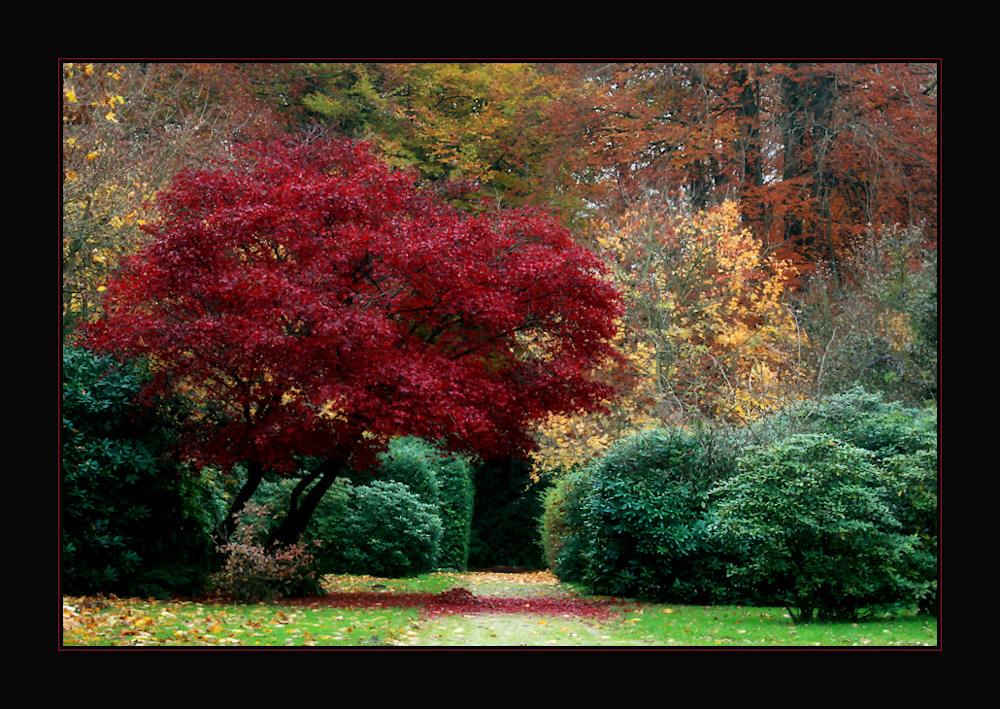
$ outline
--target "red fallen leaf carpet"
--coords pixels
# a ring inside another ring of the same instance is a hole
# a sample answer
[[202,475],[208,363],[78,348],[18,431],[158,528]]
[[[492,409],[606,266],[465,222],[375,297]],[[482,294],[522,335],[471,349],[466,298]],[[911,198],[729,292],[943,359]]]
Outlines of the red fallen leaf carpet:
[[[616,615],[623,601],[610,598],[595,598],[583,599],[565,594],[497,595],[491,594],[477,595],[466,588],[460,586],[438,593],[389,592],[381,590],[365,591],[332,591],[323,596],[281,599],[278,603],[291,606],[315,608],[336,607],[360,609],[371,608],[419,608],[426,616],[478,613],[525,613],[602,619]],[[539,574],[504,574],[497,574],[505,584],[520,584],[531,585],[538,582]],[[482,580],[482,572],[474,575]]]

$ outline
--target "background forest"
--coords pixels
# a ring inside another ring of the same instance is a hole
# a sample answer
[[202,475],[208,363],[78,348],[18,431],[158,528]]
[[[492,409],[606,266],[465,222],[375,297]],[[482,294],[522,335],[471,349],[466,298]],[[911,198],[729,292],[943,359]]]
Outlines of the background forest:
[[[460,211],[543,207],[606,264],[624,303],[614,344],[625,365],[606,372],[617,396],[608,412],[553,416],[536,430],[532,455],[484,463],[475,477],[475,523],[460,565],[554,565],[534,540],[543,501],[523,498],[530,481],[547,485],[603,460],[618,443],[650,429],[731,426],[748,432],[794,404],[855,392],[855,402],[910,411],[936,406],[938,395],[938,63],[930,62],[694,62],[462,63],[360,62],[106,63],[61,61],[62,231],[62,337],[65,350],[74,349],[79,325],[101,318],[106,280],[124,258],[141,250],[151,237],[141,228],[157,217],[157,194],[177,174],[226,155],[232,145],[293,135],[329,135],[367,142],[390,167],[414,170]],[[71,368],[75,377],[94,365],[80,362]],[[181,510],[174,529],[189,532]],[[110,519],[107,511],[90,510],[94,519]],[[82,491],[74,504],[90,505]]]

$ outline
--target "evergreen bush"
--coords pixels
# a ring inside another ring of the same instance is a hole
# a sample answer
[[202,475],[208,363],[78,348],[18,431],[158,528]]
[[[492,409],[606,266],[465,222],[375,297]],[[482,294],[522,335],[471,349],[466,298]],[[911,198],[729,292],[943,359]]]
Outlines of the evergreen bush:
[[406,577],[430,571],[437,567],[442,529],[441,521],[432,505],[426,504],[403,483],[377,480],[370,485],[352,486],[341,529],[336,540],[326,540],[334,548],[330,553],[339,555],[342,572],[390,577]]
[[138,402],[145,375],[140,365],[120,363],[107,356],[97,356],[83,349],[67,348],[63,351],[61,416],[61,580],[64,594],[112,593],[122,596],[166,596],[173,593],[192,593],[200,590],[210,569],[211,541],[196,504],[197,490],[195,481],[186,475],[168,455],[174,412],[163,402]]
[[[708,492],[717,481],[731,472],[728,454],[720,444],[719,431],[690,432],[678,429],[645,430],[615,445],[602,459],[588,469],[561,493],[568,504],[570,534],[565,537],[567,550],[580,556],[585,584],[594,592],[663,601],[688,602],[726,602],[741,597],[742,591],[726,579],[727,561],[736,551],[713,537]],[[557,567],[576,573],[571,563],[558,557]]]
[[920,612],[937,615],[938,609],[938,538],[939,528],[938,505],[938,457],[936,449],[892,456],[882,463],[889,474],[888,499],[894,508],[904,533],[912,535],[916,538],[914,551],[907,559],[904,574]]
[[584,583],[586,568],[586,531],[584,513],[584,502],[589,478],[586,470],[576,469],[562,475],[546,490],[543,503],[543,513],[539,526],[542,543],[548,567],[561,581],[573,583]]
[[871,451],[880,461],[893,455],[937,450],[937,407],[909,407],[897,402],[887,401],[880,392],[873,392],[858,386],[843,392],[818,399],[797,402],[764,419],[755,427],[763,432],[763,440],[770,442],[798,433],[812,433],[833,437],[856,447]]
[[906,533],[890,500],[892,477],[875,464],[875,454],[826,435],[800,433],[753,451],[741,461],[739,472],[714,489],[718,534],[748,547],[748,555],[732,566],[737,578],[744,578],[754,585],[769,584],[795,621],[855,619],[865,611],[886,610],[913,602],[913,583],[904,570],[911,560],[918,541],[915,534]]
[[466,457],[448,452],[430,442],[414,437],[399,437],[390,442],[388,450],[379,457],[379,467],[368,471],[359,471],[352,476],[353,484],[370,484],[376,480],[404,483],[424,503],[433,506],[443,525],[438,562],[441,568],[465,570],[468,566],[475,489],[473,467]]

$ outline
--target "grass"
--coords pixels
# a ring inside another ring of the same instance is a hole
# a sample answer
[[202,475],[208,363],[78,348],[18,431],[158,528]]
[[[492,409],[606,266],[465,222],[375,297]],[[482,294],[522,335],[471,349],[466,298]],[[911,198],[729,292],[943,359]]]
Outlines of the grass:
[[[460,612],[429,617],[418,608],[379,607],[361,610],[326,606],[315,608],[274,605],[245,606],[142,599],[63,598],[62,645],[66,648],[110,647],[317,648],[421,648],[444,647],[473,649],[486,647],[581,648],[859,648],[864,647],[935,648],[938,642],[936,618],[912,614],[848,623],[793,624],[784,609],[720,606],[709,607],[635,603],[624,599],[610,599],[613,612],[607,617],[583,617],[566,613],[498,613]],[[477,597],[586,598],[547,574],[465,574],[433,573],[409,579],[333,576],[326,580],[330,592],[435,593],[458,587],[470,589]]]

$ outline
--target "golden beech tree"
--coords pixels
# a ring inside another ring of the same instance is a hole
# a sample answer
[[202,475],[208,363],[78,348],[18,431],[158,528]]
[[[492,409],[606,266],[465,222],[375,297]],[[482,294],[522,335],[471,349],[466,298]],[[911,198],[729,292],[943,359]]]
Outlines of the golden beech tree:
[[805,376],[798,353],[807,344],[785,299],[788,283],[795,274],[788,263],[768,256],[757,239],[741,225],[737,204],[729,203],[691,215],[676,214],[662,205],[647,203],[624,214],[616,222],[598,224],[594,236],[596,247],[613,268],[615,281],[625,296],[626,309],[616,343],[635,376],[610,416],[552,417],[539,433],[544,444],[535,459],[538,472],[551,472],[581,464],[602,453],[612,441],[643,427],[669,422],[682,425],[703,417],[744,423],[798,395]]
[[551,190],[541,188],[558,164],[550,158],[552,138],[549,126],[551,107],[559,95],[561,78],[538,65],[518,63],[418,63],[394,66],[397,100],[394,110],[403,118],[397,143],[382,146],[387,153],[406,160],[431,180],[464,180],[478,182],[495,200],[517,204],[533,203],[542,195],[551,196]]

